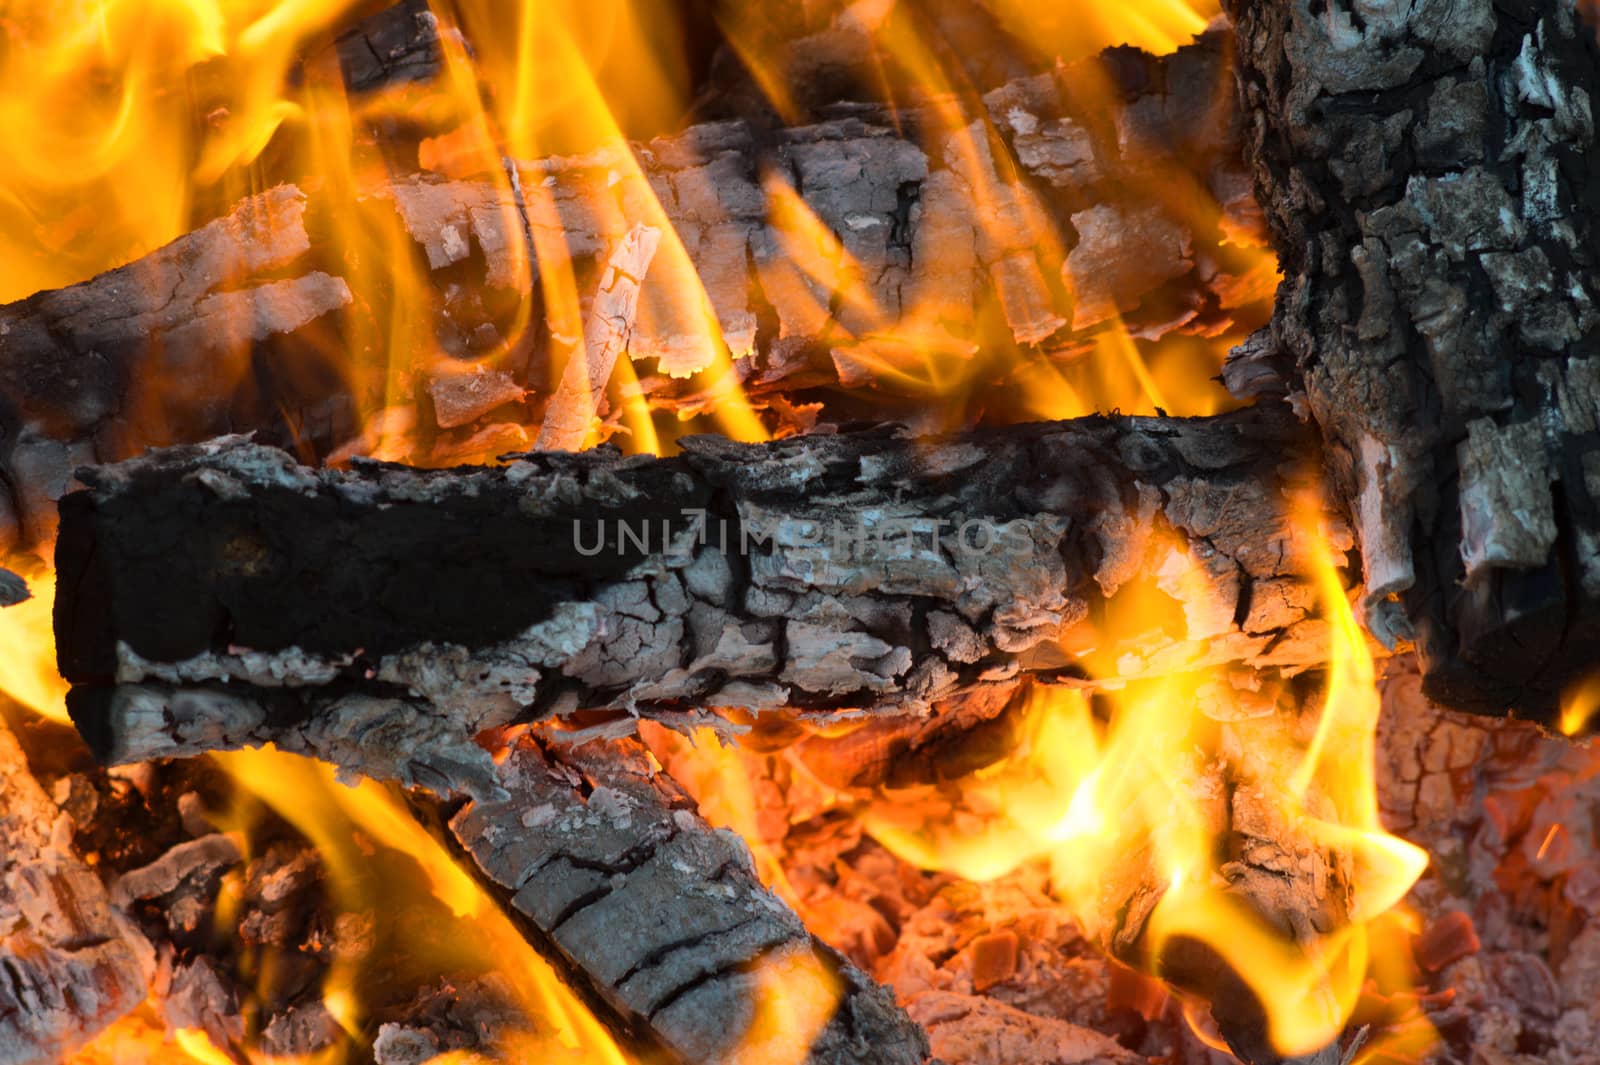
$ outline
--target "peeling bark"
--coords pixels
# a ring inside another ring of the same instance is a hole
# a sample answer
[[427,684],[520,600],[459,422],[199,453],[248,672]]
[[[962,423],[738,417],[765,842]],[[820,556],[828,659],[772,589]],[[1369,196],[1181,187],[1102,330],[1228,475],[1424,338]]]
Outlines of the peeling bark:
[[1359,531],[1374,630],[1391,642],[1416,635],[1431,695],[1453,706],[1549,717],[1564,683],[1600,653],[1600,435],[1600,376],[1592,354],[1600,331],[1594,225],[1594,99],[1600,76],[1593,30],[1579,23],[1570,3],[1437,0],[1398,5],[1230,0],[1240,51],[1241,108],[1251,116],[1246,149],[1285,274],[1270,334],[1242,355],[1257,386],[1275,348],[1282,375],[1327,437],[1328,462]]
[[1031,673],[1084,685],[1210,667],[1299,671],[1323,660],[1325,628],[1303,576],[1313,546],[1286,514],[1313,459],[1288,412],[1265,407],[1209,419],[1094,418],[915,440],[888,429],[749,445],[694,437],[676,459],[623,458],[613,451],[525,455],[507,467],[428,471],[364,462],[351,472],[309,470],[272,450],[231,439],[80,473],[96,487],[64,499],[56,620],[59,654],[78,728],[101,757],[121,761],[294,736],[322,751],[364,735],[362,758],[455,758],[484,727],[602,708],[670,718],[698,707],[917,715],[935,702]]

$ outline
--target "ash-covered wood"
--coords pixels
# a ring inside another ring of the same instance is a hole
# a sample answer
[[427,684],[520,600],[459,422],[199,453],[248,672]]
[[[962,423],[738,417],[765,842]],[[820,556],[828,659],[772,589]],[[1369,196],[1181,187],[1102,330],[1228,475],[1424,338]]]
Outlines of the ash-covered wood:
[[[595,293],[604,263],[636,222],[670,224],[676,234],[657,257],[626,347],[648,403],[692,415],[727,400],[720,352],[775,432],[816,422],[790,398],[798,389],[871,386],[902,405],[922,387],[874,367],[917,364],[929,345],[981,387],[1006,387],[1017,346],[1033,358],[1074,359],[1090,351],[1119,305],[1134,336],[1156,337],[1178,329],[1206,335],[1263,320],[1271,275],[1258,251],[1235,247],[1260,230],[1226,92],[1227,36],[1216,34],[1161,60],[1123,51],[1112,61],[1006,83],[971,104],[971,125],[951,131],[944,106],[848,107],[821,123],[771,131],[739,120],[705,124],[619,152],[515,162],[492,174],[428,173],[396,178],[354,205],[280,186],[145,259],[82,284],[0,307],[0,547],[47,542],[74,466],[125,458],[145,448],[249,430],[310,457],[363,449],[359,411],[375,401],[352,380],[381,395],[391,367],[387,350],[364,350],[355,338],[388,335],[384,291],[351,291],[371,262],[368,250],[336,247],[331,235],[358,210],[399,222],[426,261],[434,349],[501,374],[493,406],[432,408],[438,365],[402,367],[414,462],[433,465],[528,446],[574,338],[536,298],[542,272],[574,269],[578,293]],[[773,224],[776,188],[787,187],[836,244],[806,254],[855,264],[829,281],[796,270],[796,250]],[[1109,102],[1078,87],[1108,82]],[[894,338],[908,321],[919,331],[914,343]]]
[[696,815],[694,804],[665,774],[653,769],[648,753],[633,739],[546,750],[531,734],[520,737],[497,768],[509,800],[469,804],[449,822],[452,834],[533,932],[570,963],[573,973],[632,1029],[659,1042],[681,1062],[703,1065],[759,1059],[773,1047],[810,1048],[802,1060],[819,1065],[847,1065],[868,1060],[885,1065],[918,1065],[928,1057],[927,1042],[920,1028],[895,1006],[892,996],[806,930],[801,920],[758,881],[747,845],[732,832],[714,830]]
[[61,1059],[144,1001],[156,965],[152,949],[138,929],[112,904],[99,878],[73,851],[71,819],[59,810],[31,775],[26,758],[11,731],[0,722],[0,974],[0,1062],[4,1065],[44,1065]]
[[1213,666],[1298,671],[1322,660],[1324,628],[1302,576],[1312,544],[1287,513],[1311,458],[1297,422],[1284,410],[1264,407],[1209,419],[1096,418],[913,439],[890,428],[751,445],[694,437],[674,459],[624,458],[613,451],[523,456],[506,467],[427,471],[364,462],[351,471],[308,470],[281,453],[232,438],[79,473],[96,487],[64,499],[56,619],[60,667],[75,686],[68,700],[80,730],[100,757],[119,762],[310,734],[337,765],[471,757],[473,734],[495,725],[601,707],[666,717],[698,707],[921,713],[933,702],[1033,673],[1088,684]]
[[1594,218],[1595,129],[1592,108],[1600,73],[1593,29],[1578,22],[1572,3],[1437,0],[1401,5],[1329,5],[1307,0],[1231,0],[1240,53],[1241,110],[1251,116],[1244,140],[1286,277],[1270,333],[1243,355],[1259,385],[1276,349],[1283,375],[1327,436],[1328,459],[1359,530],[1375,631],[1390,641],[1416,634],[1432,695],[1458,707],[1550,715],[1561,686],[1600,652],[1600,365],[1593,356],[1600,325]]

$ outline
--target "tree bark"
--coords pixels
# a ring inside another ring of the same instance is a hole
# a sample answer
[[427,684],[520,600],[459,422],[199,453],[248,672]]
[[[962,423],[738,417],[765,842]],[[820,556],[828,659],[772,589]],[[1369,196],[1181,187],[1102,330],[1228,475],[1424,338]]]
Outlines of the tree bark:
[[[1206,334],[1264,319],[1267,277],[1258,254],[1234,247],[1260,228],[1225,93],[1213,92],[1228,76],[1226,35],[1214,34],[1162,61],[1123,50],[1112,62],[1007,83],[977,108],[991,117],[954,136],[915,105],[897,114],[856,107],[823,124],[771,131],[733,120],[633,146],[631,162],[616,152],[509,164],[503,173],[448,179],[440,173],[397,178],[358,205],[410,234],[427,265],[436,348],[495,375],[486,405],[437,417],[429,398],[453,379],[441,366],[414,366],[414,462],[436,464],[494,429],[499,451],[528,446],[569,344],[553,333],[539,294],[541,272],[573,266],[585,302],[595,293],[604,261],[634,224],[653,219],[673,229],[640,293],[639,317],[627,348],[649,403],[684,413],[711,410],[727,393],[709,362],[720,346],[772,429],[793,430],[795,393],[821,387],[876,388],[890,409],[918,396],[875,367],[884,338],[915,310],[943,353],[985,381],[1010,373],[1003,348],[1020,345],[1066,361],[1090,351],[1119,308],[1134,335],[1155,337],[1176,328]],[[381,293],[351,290],[363,269],[333,243],[334,215],[353,208],[284,186],[242,203],[230,214],[138,262],[83,283],[0,308],[0,503],[0,548],[49,541],[54,509],[76,466],[242,430],[316,460],[359,438],[363,416],[382,402],[349,383],[388,374],[388,352],[360,350],[351,338],[388,333],[350,323],[386,321]],[[812,253],[848,257],[853,266],[828,283],[802,275],[777,228],[768,173],[780,177],[836,244]],[[1073,95],[1088,81],[1112,84],[1113,104]]]
[[0,973],[0,1064],[35,1065],[58,1061],[143,1001],[155,970],[155,952],[130,920],[112,905],[100,880],[72,851],[70,820],[52,803],[29,772],[27,761],[10,730],[0,721]]
[[922,713],[934,702],[1030,673],[1080,685],[1202,668],[1303,670],[1323,660],[1325,629],[1304,574],[1314,544],[1286,513],[1315,459],[1295,418],[1266,405],[1213,419],[1093,418],[915,440],[888,428],[744,446],[713,437],[691,438],[676,459],[624,458],[614,452],[527,454],[507,467],[428,471],[365,462],[352,471],[307,470],[275,451],[232,439],[80,472],[95,488],[64,498],[56,621],[60,661],[78,728],[104,759],[140,759],[265,738],[320,723],[356,734],[422,706],[412,733],[390,733],[395,758],[453,734],[459,749],[489,726],[603,708],[668,718],[699,707]]
[[811,1048],[802,1060],[813,1065],[847,1065],[866,1060],[894,1065],[919,1065],[928,1055],[926,1036],[894,1003],[892,995],[807,931],[798,917],[758,881],[747,845],[736,834],[712,829],[695,813],[695,806],[634,739],[549,749],[525,733],[496,770],[509,799],[470,804],[450,819],[449,830],[487,882],[547,953],[565,961],[577,979],[635,1034],[649,1037],[685,1063],[720,1063],[762,1059],[761,1049],[781,1045]]
[[1258,370],[1276,360],[1289,389],[1325,433],[1329,465],[1360,535],[1373,630],[1390,642],[1415,635],[1431,696],[1452,706],[1550,718],[1562,687],[1600,653],[1600,367],[1592,355],[1600,331],[1593,206],[1595,144],[1592,107],[1600,76],[1593,31],[1578,22],[1570,3],[1433,0],[1404,5],[1229,0],[1239,45],[1241,107],[1250,117],[1245,143],[1285,275],[1271,329],[1242,358]]

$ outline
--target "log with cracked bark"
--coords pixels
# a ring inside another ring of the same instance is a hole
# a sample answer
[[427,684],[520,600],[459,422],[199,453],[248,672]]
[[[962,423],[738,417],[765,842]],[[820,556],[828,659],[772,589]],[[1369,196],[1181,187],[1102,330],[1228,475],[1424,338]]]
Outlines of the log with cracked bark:
[[[75,466],[248,428],[309,458],[360,447],[361,414],[382,402],[349,382],[387,373],[387,352],[359,350],[353,338],[382,334],[384,294],[361,286],[362,267],[333,243],[336,221],[364,211],[408,234],[427,263],[433,344],[451,357],[414,368],[414,459],[429,464],[527,447],[570,341],[539,301],[540,275],[574,266],[585,302],[595,292],[601,265],[635,223],[672,226],[645,285],[628,347],[649,401],[684,412],[709,410],[727,395],[711,357],[724,346],[736,376],[778,429],[815,419],[786,397],[808,387],[895,390],[900,374],[882,371],[933,348],[981,381],[1003,381],[1010,369],[990,340],[1069,360],[1089,350],[1120,308],[1135,336],[1214,331],[1261,321],[1273,275],[1263,256],[1234,246],[1260,228],[1223,85],[1228,75],[1226,34],[1215,33],[1163,60],[1122,50],[1094,66],[1010,82],[987,94],[964,130],[931,119],[945,110],[846,108],[820,124],[767,131],[739,121],[706,124],[620,152],[516,163],[493,175],[416,174],[375,189],[354,209],[315,189],[275,188],[135,264],[0,309],[0,548],[47,542]],[[789,187],[831,237],[800,253],[773,225],[778,185]],[[1111,103],[1075,96],[1087,82],[1110,82]],[[886,340],[905,320],[919,323],[916,343]],[[808,259],[831,262],[826,278],[796,268]]]
[[111,902],[99,878],[73,851],[71,820],[55,806],[29,772],[28,763],[11,731],[0,721],[0,973],[0,1064],[37,1065],[58,1060],[144,1001],[156,965],[153,950],[134,924]]
[[888,428],[749,445],[692,437],[675,459],[625,458],[614,452],[529,454],[504,467],[429,471],[366,462],[351,471],[311,471],[282,453],[232,438],[79,473],[96,487],[64,498],[56,617],[59,658],[76,724],[100,757],[119,762],[290,737],[336,762],[384,757],[457,775],[483,728],[600,708],[668,718],[695,707],[902,714],[1027,673],[1086,684],[1210,667],[1299,671],[1323,660],[1325,628],[1304,575],[1314,543],[1289,515],[1315,457],[1289,412],[1266,405],[1209,419],[1093,418],[917,439]]
[[694,804],[632,739],[547,748],[527,732],[516,739],[496,770],[507,799],[471,803],[451,818],[448,829],[491,887],[546,949],[565,960],[580,982],[637,1034],[650,1037],[683,1062],[711,1064],[763,1059],[775,1046],[810,1047],[802,1060],[813,1065],[842,1065],[868,1060],[886,1065],[918,1065],[928,1057],[927,1041],[920,1027],[895,1006],[892,995],[807,931],[800,919],[759,882],[746,843],[733,833],[712,828],[697,815]]
[[1391,641],[1415,634],[1432,696],[1457,707],[1549,717],[1563,685],[1600,654],[1600,367],[1594,355],[1600,320],[1593,195],[1596,155],[1593,107],[1600,71],[1593,30],[1579,22],[1569,0],[1429,0],[1400,6],[1295,0],[1228,0],[1239,36],[1241,109],[1250,115],[1245,143],[1285,275],[1271,329],[1241,353],[1232,373],[1246,390],[1290,390],[1322,427],[1331,467],[1359,532],[1374,630]]

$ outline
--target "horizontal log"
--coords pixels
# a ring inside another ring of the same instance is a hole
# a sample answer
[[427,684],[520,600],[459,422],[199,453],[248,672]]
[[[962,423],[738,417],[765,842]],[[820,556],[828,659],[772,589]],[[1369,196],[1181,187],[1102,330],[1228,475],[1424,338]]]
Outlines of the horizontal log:
[[76,724],[101,758],[122,761],[311,728],[324,744],[396,719],[396,701],[419,705],[411,738],[469,749],[472,734],[494,725],[602,708],[665,718],[701,707],[922,714],[932,703],[1027,673],[1084,685],[1207,667],[1302,670],[1323,660],[1325,630],[1304,577],[1311,541],[1288,517],[1290,495],[1311,488],[1312,450],[1301,426],[1285,409],[1266,406],[1208,419],[1094,418],[915,439],[888,428],[749,445],[691,437],[678,458],[623,457],[612,450],[524,455],[503,467],[429,471],[365,462],[348,471],[300,468],[285,454],[232,438],[79,472],[93,487],[63,499],[56,620],[59,658]]
[[101,880],[73,851],[71,820],[54,805],[30,773],[25,756],[11,731],[0,721],[0,974],[0,1065],[41,1065],[58,1061],[144,1001],[156,968],[154,951],[132,922],[111,904]]
[[886,1065],[919,1065],[929,1054],[924,1032],[895,1005],[892,995],[807,931],[798,916],[758,881],[749,849],[735,833],[713,829],[695,813],[695,805],[633,739],[549,749],[525,733],[496,769],[509,798],[469,804],[449,821],[449,830],[488,885],[546,952],[566,961],[570,975],[634,1032],[665,1047],[677,1061],[699,1065],[761,1060],[777,1045],[792,1048],[795,1060],[817,1065],[849,1065],[868,1060]]
[[[1215,34],[1167,59],[1118,57],[1112,82],[1129,86],[1110,103],[1076,99],[1071,86],[1108,79],[1104,70],[1079,70],[1011,82],[990,92],[966,129],[952,131],[929,110],[849,108],[820,124],[768,131],[739,120],[706,124],[621,151],[513,163],[491,175],[420,173],[368,190],[358,209],[409,234],[428,273],[436,347],[463,360],[487,362],[494,387],[475,390],[483,404],[431,403],[453,378],[437,365],[411,367],[415,462],[473,451],[474,433],[497,431],[515,446],[539,420],[569,341],[538,304],[539,272],[574,267],[585,304],[595,293],[601,266],[635,223],[672,227],[644,285],[628,346],[648,402],[683,412],[708,411],[724,393],[711,365],[721,348],[759,407],[771,395],[773,428],[794,428],[785,396],[819,386],[905,388],[874,367],[902,356],[916,362],[923,340],[896,350],[883,339],[911,320],[979,381],[1004,379],[1011,363],[978,347],[988,332],[1047,357],[1070,360],[1089,350],[1120,309],[1136,336],[1183,329],[1207,334],[1264,319],[1271,280],[1258,255],[1233,246],[1260,228],[1224,94],[1200,91],[1226,81],[1226,36]],[[75,466],[244,430],[313,458],[360,445],[364,397],[350,383],[389,372],[388,354],[351,341],[387,334],[383,294],[358,285],[369,249],[341,249],[332,237],[353,210],[327,193],[279,186],[142,260],[88,281],[0,308],[0,440],[0,547],[47,542]],[[788,186],[836,245],[797,250],[775,227],[777,185]],[[854,265],[828,280],[797,269],[797,258],[840,259]],[[848,399],[822,396],[853,418]],[[897,401],[927,403],[914,387]]]

